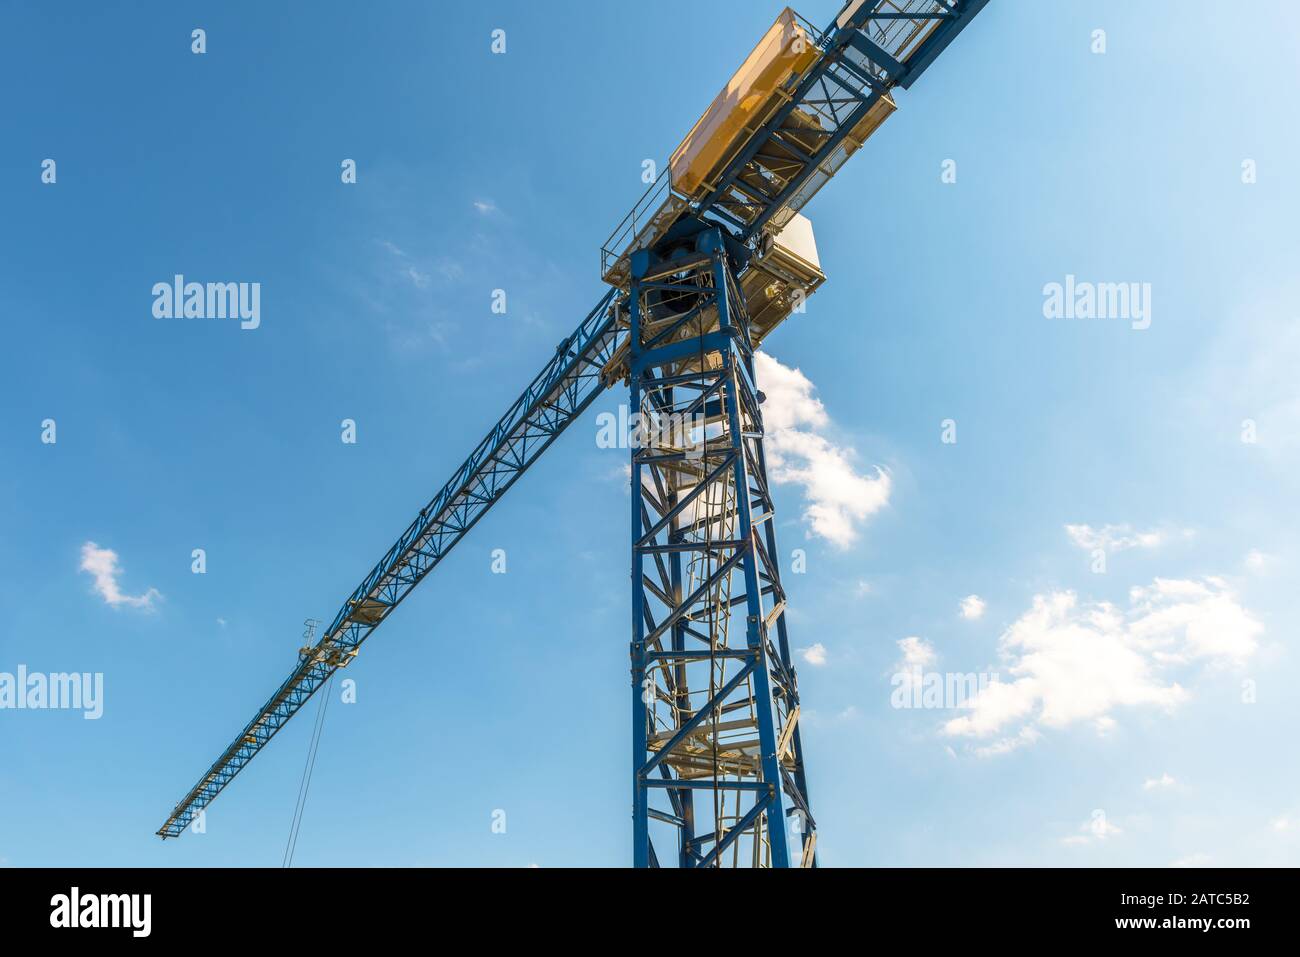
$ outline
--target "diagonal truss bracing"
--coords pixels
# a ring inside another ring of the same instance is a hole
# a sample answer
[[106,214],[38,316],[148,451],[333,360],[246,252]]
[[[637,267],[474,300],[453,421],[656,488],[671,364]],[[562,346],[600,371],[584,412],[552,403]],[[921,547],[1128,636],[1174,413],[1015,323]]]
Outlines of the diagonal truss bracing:
[[766,478],[760,400],[754,384],[749,323],[721,234],[715,227],[696,235],[696,249],[661,261],[647,250],[631,257],[631,388],[637,428],[632,457],[633,638],[632,642],[634,862],[638,867],[673,863],[680,867],[813,865],[816,827],[809,810],[798,726],[800,702],[786,634],[785,599],[777,563],[773,503]]

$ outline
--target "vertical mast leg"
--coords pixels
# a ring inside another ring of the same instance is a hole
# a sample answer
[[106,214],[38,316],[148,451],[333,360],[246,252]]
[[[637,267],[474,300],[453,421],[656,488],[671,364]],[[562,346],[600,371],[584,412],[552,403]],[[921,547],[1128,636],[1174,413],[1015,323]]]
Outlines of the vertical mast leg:
[[708,227],[668,249],[639,251],[631,256],[630,317],[630,380],[634,433],[632,437],[633,639],[631,643],[633,712],[634,864],[640,868],[675,859],[680,866],[815,866],[815,825],[808,809],[799,729],[799,698],[790,656],[770,494],[762,446],[761,401],[754,382],[749,322],[735,277],[736,259],[744,254],[716,228]]

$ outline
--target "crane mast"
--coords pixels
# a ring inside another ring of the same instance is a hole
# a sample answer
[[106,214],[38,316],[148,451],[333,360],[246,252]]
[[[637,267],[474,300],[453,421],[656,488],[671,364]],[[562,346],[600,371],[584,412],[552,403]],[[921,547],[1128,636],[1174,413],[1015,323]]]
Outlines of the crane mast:
[[787,8],[671,157],[668,166],[601,248],[600,277],[610,287],[486,436],[348,597],[316,642],[301,649],[292,673],[171,812],[156,834],[176,838],[334,673],[349,664],[370,634],[603,390],[624,381],[639,423],[632,450],[632,733],[633,861],[636,866],[815,866],[817,832],[805,775],[796,671],[791,660],[771,498],[763,449],[762,396],[753,377],[753,352],[824,280],[804,206],[896,109],[891,90],[910,87],[989,0],[849,0],[832,23],[820,31]]

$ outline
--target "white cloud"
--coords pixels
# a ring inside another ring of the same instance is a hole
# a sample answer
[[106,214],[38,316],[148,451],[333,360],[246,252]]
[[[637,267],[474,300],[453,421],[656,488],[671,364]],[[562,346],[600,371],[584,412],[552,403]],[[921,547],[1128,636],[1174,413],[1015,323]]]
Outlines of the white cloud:
[[1286,832],[1295,830],[1300,826],[1300,822],[1293,818],[1285,815],[1277,818],[1270,822],[1271,827],[1276,831],[1281,832]]
[[1194,534],[1189,530],[1151,529],[1140,531],[1127,524],[1113,525],[1107,524],[1098,529],[1086,524],[1066,524],[1065,530],[1073,544],[1082,549],[1091,551],[1101,549],[1110,553],[1135,548],[1154,549],[1177,537],[1188,538]]
[[96,543],[88,541],[82,545],[79,569],[92,575],[96,592],[112,607],[125,606],[147,609],[152,609],[155,601],[163,598],[155,588],[150,588],[143,594],[136,596],[125,594],[117,583],[121,573],[117,553],[110,549],[99,547]]
[[474,200],[472,205],[477,212],[482,215],[490,215],[498,211],[498,208],[494,202],[488,199]]
[[1212,859],[1209,855],[1201,852],[1197,852],[1180,859],[1172,863],[1170,867],[1179,868],[1193,868],[1210,866]]
[[1159,778],[1151,778],[1144,781],[1143,785],[1143,789],[1148,791],[1158,789],[1170,788],[1176,785],[1176,779],[1167,773],[1162,773]]
[[1106,840],[1123,832],[1120,828],[1110,822],[1104,812],[1094,811],[1090,818],[1079,827],[1080,834],[1068,836],[1062,839],[1062,843],[1068,846],[1083,845]]
[[936,662],[938,657],[932,645],[920,637],[910,636],[896,642],[902,653],[902,657],[894,669],[899,672],[908,671],[927,668]]
[[1115,727],[1112,711],[1144,707],[1172,711],[1189,697],[1187,690],[1166,672],[1195,663],[1217,666],[1240,665],[1254,653],[1263,625],[1240,604],[1221,579],[1209,578],[1199,581],[1156,579],[1152,586],[1132,588],[1127,611],[1107,602],[1081,604],[1073,591],[1034,596],[1032,607],[1000,636],[999,652],[1014,680],[991,682],[971,700],[969,713],[946,722],[943,731],[949,736],[984,738],[1006,733],[1008,728],[1062,728],[1088,720],[1103,734]]
[[807,648],[800,648],[799,652],[804,661],[809,664],[817,667],[824,666],[827,662],[827,657],[826,650],[823,644],[819,642]]
[[905,694],[921,684],[925,670],[937,662],[938,656],[932,645],[920,637],[910,636],[896,642],[901,652],[901,658],[893,665],[891,678],[900,681],[899,687]]
[[854,465],[855,450],[834,443],[822,433],[831,423],[811,381],[798,369],[788,367],[764,352],[755,353],[755,374],[766,399],[762,407],[766,436],[765,446],[770,478],[774,483],[801,485],[806,503],[803,518],[810,534],[824,538],[840,549],[849,547],[857,538],[860,524],[888,504],[892,480],[885,470],[876,467],[873,475],[859,474]]
[[1246,556],[1245,561],[1246,566],[1252,571],[1257,572],[1264,570],[1271,560],[1270,556],[1256,549],[1249,552]]
[[972,594],[962,599],[960,603],[960,613],[962,618],[968,620],[979,620],[983,615],[987,604],[978,595]]
[[1218,663],[1242,664],[1255,653],[1263,626],[1241,607],[1223,579],[1212,577],[1199,581],[1174,580],[1157,578],[1149,587],[1135,587],[1130,590],[1130,601],[1137,616],[1130,626],[1131,633],[1161,663],[1184,663],[1194,659],[1203,659]]
[[854,592],[855,597],[860,598],[864,597],[871,593],[872,587],[870,583],[864,580],[858,580],[855,585]]

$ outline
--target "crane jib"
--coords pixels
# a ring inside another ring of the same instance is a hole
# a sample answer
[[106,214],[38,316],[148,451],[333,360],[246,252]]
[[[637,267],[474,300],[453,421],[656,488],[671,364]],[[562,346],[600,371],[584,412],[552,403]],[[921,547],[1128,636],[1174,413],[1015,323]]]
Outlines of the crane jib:
[[348,663],[371,632],[576,417],[580,416],[604,387],[599,374],[617,347],[620,334],[610,308],[617,294],[612,290],[604,295],[576,331],[562,342],[555,355],[469,457],[350,596],[316,645],[301,650],[298,666],[173,811],[157,833],[163,837],[177,837],[333,673]]

